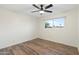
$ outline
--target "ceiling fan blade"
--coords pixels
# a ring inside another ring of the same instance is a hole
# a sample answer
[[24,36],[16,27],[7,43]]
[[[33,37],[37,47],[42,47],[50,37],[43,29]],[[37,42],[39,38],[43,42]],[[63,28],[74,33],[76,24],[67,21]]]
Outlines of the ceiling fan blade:
[[39,12],[41,10],[36,10],[38,11],[32,11],[32,13],[35,12]]
[[46,6],[45,9],[47,9],[53,6],[51,3],[50,5]]
[[38,9],[41,9],[39,7],[34,4],[32,5]]
[[43,11],[47,12],[52,13],[52,11],[46,10]]

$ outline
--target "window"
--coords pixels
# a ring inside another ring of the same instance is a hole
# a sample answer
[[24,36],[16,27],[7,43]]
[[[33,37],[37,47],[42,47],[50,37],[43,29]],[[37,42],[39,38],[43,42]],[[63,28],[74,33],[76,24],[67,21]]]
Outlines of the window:
[[64,17],[60,18],[56,18],[51,20],[47,20],[45,23],[45,28],[52,28],[53,27],[60,28],[64,27]]
[[56,27],[64,27],[64,18],[56,18],[58,19],[54,19],[53,24],[54,22],[53,26]]
[[45,23],[45,28],[52,28],[53,26],[53,20],[47,20]]

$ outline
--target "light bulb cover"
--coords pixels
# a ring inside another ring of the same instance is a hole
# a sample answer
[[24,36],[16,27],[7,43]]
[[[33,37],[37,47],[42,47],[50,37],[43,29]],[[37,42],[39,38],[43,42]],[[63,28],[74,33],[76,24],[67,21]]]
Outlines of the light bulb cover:
[[38,12],[43,14],[44,12],[45,11],[40,11]]

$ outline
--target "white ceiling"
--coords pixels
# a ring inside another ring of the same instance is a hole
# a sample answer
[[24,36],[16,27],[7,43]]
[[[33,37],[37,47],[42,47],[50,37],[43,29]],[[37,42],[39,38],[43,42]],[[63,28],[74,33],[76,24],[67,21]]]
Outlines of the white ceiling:
[[[31,5],[33,4],[0,4],[0,8],[8,9],[8,10],[19,13],[28,14],[32,16],[39,17],[40,17],[44,16],[42,17],[51,15],[50,13],[46,13],[41,16],[39,13],[40,12],[32,13],[31,11],[35,10],[39,10],[37,9],[36,8]],[[75,4],[54,4],[54,6],[48,9],[53,11],[52,15],[53,13],[54,14],[67,11],[73,9],[73,8],[77,8],[79,5]],[[39,5],[40,4],[36,5],[39,6]],[[46,4],[44,5],[45,7],[46,5]],[[48,5],[49,4],[47,4],[47,5]]]

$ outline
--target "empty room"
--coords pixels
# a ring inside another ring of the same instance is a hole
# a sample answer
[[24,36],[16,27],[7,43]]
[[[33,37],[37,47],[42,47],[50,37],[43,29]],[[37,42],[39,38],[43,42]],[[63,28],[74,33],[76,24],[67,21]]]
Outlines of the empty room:
[[78,55],[79,49],[79,5],[77,4],[0,4],[0,55]]

